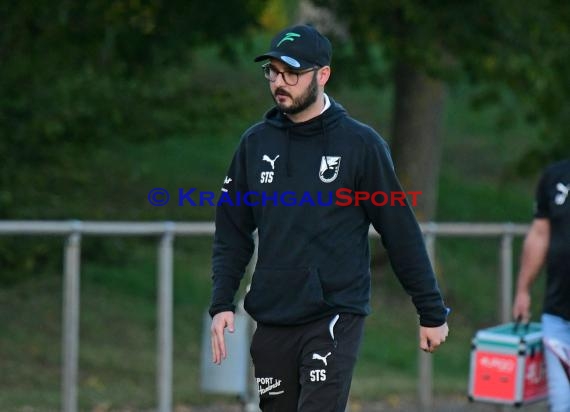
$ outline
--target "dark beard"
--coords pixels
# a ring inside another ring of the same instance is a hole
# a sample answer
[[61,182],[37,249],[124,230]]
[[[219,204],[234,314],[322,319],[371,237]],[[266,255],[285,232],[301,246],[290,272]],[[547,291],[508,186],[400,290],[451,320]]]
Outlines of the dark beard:
[[[276,102],[277,106],[283,113],[293,115],[300,113],[305,110],[309,107],[316,102],[318,95],[318,86],[316,78],[316,72],[315,72],[312,79],[310,84],[307,89],[302,95],[297,98],[293,99],[291,106],[285,107]],[[275,91],[276,94],[279,89]]]

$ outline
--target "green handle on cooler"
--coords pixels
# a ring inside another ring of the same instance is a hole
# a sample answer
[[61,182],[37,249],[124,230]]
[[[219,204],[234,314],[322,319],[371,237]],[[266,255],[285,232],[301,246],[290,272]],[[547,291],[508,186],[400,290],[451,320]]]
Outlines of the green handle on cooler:
[[[518,316],[514,323],[513,332],[515,334],[517,333],[518,329],[522,322],[522,316]],[[529,332],[528,331],[530,326],[530,319],[529,321],[524,323],[523,325],[525,334]]]

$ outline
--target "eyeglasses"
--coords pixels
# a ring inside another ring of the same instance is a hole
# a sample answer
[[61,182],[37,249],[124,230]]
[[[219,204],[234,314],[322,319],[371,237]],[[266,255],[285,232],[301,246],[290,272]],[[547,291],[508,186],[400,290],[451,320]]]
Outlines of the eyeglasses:
[[271,82],[275,82],[280,73],[285,83],[290,86],[295,86],[298,82],[299,76],[319,69],[319,67],[314,67],[310,69],[303,71],[279,71],[273,66],[269,63],[267,63],[262,66],[262,68],[265,78]]

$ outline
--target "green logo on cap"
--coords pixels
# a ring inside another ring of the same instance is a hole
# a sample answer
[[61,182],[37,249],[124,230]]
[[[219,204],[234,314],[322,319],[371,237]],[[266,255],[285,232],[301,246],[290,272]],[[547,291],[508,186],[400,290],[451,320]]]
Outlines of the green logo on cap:
[[276,47],[278,47],[285,41],[290,41],[292,42],[297,38],[301,37],[301,35],[293,32],[288,32],[279,42]]

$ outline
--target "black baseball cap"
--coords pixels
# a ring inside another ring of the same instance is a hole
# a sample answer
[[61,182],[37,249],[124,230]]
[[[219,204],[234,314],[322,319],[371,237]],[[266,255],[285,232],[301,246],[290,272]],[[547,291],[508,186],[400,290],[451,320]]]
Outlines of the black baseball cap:
[[255,58],[254,61],[257,62],[271,58],[279,59],[292,68],[297,70],[301,70],[311,68],[315,66],[325,66],[330,65],[332,53],[332,47],[330,41],[313,27],[308,25],[297,25],[283,30],[276,35],[271,42],[270,50],[266,53]]

